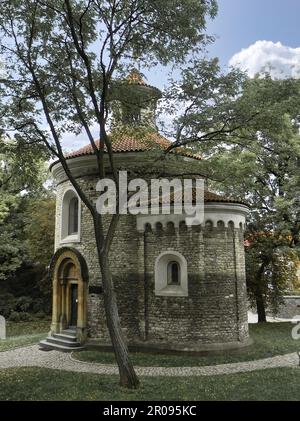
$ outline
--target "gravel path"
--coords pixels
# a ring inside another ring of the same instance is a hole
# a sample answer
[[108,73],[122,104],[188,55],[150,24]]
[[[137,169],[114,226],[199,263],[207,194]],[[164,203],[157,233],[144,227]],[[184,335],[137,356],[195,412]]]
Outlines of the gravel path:
[[[40,351],[38,345],[34,345],[3,352],[0,352],[0,368],[23,367],[38,367],[77,372],[103,374],[110,374],[108,375],[118,374],[118,370],[116,366],[112,365],[104,365],[100,364],[83,362],[73,359],[70,354],[53,351]],[[235,363],[198,367],[136,367],[137,374],[141,376],[206,376],[237,373],[280,367],[298,367],[299,360],[296,353],[292,353],[284,355],[246,362]]]

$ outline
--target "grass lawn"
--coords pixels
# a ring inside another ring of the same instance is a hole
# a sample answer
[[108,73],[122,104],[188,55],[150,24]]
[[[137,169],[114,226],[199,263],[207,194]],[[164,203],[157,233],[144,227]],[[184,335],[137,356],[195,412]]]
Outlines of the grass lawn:
[[[271,369],[252,372],[214,376],[188,377],[141,377],[141,386],[138,390],[130,391],[118,387],[118,376],[112,376],[69,372],[38,368],[13,368],[0,370],[0,401],[68,400],[96,400],[100,401],[121,400],[129,401],[148,400],[162,401],[167,400],[219,400],[223,401],[254,400],[299,400],[300,392],[300,369],[296,367]],[[252,346],[245,350],[238,352],[212,356],[193,356],[132,353],[132,357],[135,365],[192,366],[210,365],[219,363],[234,362],[268,357],[295,351],[300,348],[300,342],[291,339],[291,329],[293,325],[289,323],[269,323],[261,325],[250,325],[251,335],[255,342]],[[44,337],[49,328],[49,320],[33,322],[8,323],[7,329],[8,339],[0,342],[0,351],[37,342]],[[112,353],[105,353],[93,351],[85,351],[73,355],[83,360],[110,363],[114,361]]]
[[[228,351],[218,355],[203,355],[199,356],[177,355],[168,355],[149,353],[130,353],[135,366],[198,366],[211,365],[260,359],[293,352],[300,349],[300,341],[292,339],[291,332],[293,324],[285,322],[283,323],[249,324],[250,334],[255,343],[244,349],[237,351]],[[115,364],[114,354],[110,352],[90,351],[89,350],[73,354],[73,357],[83,361]]]
[[13,348],[32,344],[37,343],[46,336],[50,326],[51,321],[47,320],[37,320],[39,321],[21,322],[7,322],[7,340],[0,340],[0,352],[8,350]]
[[289,368],[271,369],[247,373],[206,377],[153,377],[141,378],[141,386],[138,390],[132,391],[125,390],[119,387],[117,377],[92,374],[73,373],[54,370],[34,368],[0,370],[0,401],[8,400],[12,401],[61,400],[65,401],[70,400],[96,400],[100,401],[121,400],[131,401],[138,400],[156,400],[160,401],[169,400],[219,400],[223,401],[254,400],[299,400],[300,392],[300,368]]

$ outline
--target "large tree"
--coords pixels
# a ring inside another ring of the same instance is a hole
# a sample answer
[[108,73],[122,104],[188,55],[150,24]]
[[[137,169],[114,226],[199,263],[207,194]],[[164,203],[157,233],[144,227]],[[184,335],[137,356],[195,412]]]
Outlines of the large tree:
[[[248,202],[251,208],[247,235],[248,245],[246,249],[246,258],[248,267],[248,286],[251,297],[256,299],[259,321],[266,321],[266,304],[279,300],[286,286],[282,276],[278,276],[278,262],[285,262],[288,257],[294,256],[298,253],[300,237],[300,182],[299,178],[300,148],[299,121],[300,99],[300,79],[273,80],[269,75],[258,75],[252,79],[244,79],[239,89],[226,106],[227,110],[224,114],[222,131],[218,133],[219,125],[214,120],[218,107],[208,102],[205,114],[199,100],[195,101],[194,107],[178,118],[178,144],[192,144],[207,158],[203,163],[210,178],[217,181],[214,185],[219,191]],[[292,278],[293,270],[287,275],[287,264],[281,265],[286,278]],[[205,118],[208,112],[211,118]]]
[[55,216],[55,198],[53,193],[49,191],[44,196],[34,200],[30,200],[27,205],[24,216],[25,228],[25,240],[30,260],[43,266],[46,270],[53,254],[54,246]]
[[[0,17],[1,57],[5,64],[5,71],[1,83],[3,127],[15,130],[26,140],[28,146],[39,142],[44,143],[51,152],[61,163],[67,176],[90,213],[93,220],[99,263],[101,270],[107,324],[119,368],[121,386],[137,387],[138,380],[130,360],[120,327],[117,305],[109,264],[109,252],[119,218],[118,214],[112,216],[108,229],[105,231],[102,217],[72,174],[63,153],[62,140],[65,131],[83,132],[93,147],[97,163],[99,180],[105,177],[104,160],[104,149],[108,152],[111,172],[117,185],[118,181],[110,139],[107,134],[108,100],[113,77],[124,73],[124,67],[134,60],[149,67],[159,63],[182,63],[187,55],[197,54],[207,40],[203,33],[208,15],[212,17],[216,14],[216,0],[135,0],[25,0],[3,0],[0,5]],[[101,148],[96,147],[91,128],[95,123],[98,127]]]
[[23,233],[24,225],[24,214],[29,198],[33,199],[43,193],[43,182],[46,181],[45,161],[47,154],[43,147],[35,146],[31,148],[30,153],[24,155],[23,142],[18,142],[11,139],[4,139],[3,136],[0,140],[0,234],[1,238],[0,247],[0,280],[6,280],[15,273],[27,256]]
[[[0,311],[6,317],[13,317],[18,320],[30,317],[26,310],[37,313],[50,308],[49,282],[47,274],[47,267],[49,263],[49,256],[53,253],[54,243],[53,239],[54,221],[54,199],[49,189],[44,187],[44,183],[47,179],[48,173],[46,160],[50,157],[44,147],[37,145],[31,147],[29,152],[24,154],[24,144],[21,140],[17,141],[7,138],[0,138],[0,145],[0,279]],[[16,313],[21,310],[22,314]],[[26,295],[30,292],[31,296]]]

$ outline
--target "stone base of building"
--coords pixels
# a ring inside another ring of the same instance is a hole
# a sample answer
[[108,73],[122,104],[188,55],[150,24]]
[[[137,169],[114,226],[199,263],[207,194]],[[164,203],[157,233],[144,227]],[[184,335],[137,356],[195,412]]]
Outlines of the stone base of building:
[[[171,343],[164,342],[160,343],[147,341],[143,342],[135,341],[128,344],[129,351],[134,352],[177,354],[183,354],[206,355],[209,353],[211,355],[224,352],[225,351],[233,351],[241,350],[253,344],[253,341],[249,336],[246,340],[223,343],[208,343],[204,344],[196,343],[185,344]],[[111,343],[102,341],[98,339],[91,339],[91,337],[85,345],[86,349],[91,350],[96,350],[106,352],[113,350]]]

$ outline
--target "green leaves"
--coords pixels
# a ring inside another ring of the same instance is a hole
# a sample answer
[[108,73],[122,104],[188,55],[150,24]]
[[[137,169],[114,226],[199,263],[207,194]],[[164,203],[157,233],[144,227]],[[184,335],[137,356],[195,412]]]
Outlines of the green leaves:
[[26,223],[25,230],[26,245],[30,259],[36,263],[38,263],[46,267],[49,265],[51,258],[53,254],[54,246],[55,220],[55,199],[50,197],[48,198],[31,201],[24,215],[25,223]]
[[[24,217],[29,198],[32,200],[46,194],[43,185],[47,178],[48,173],[45,161],[47,154],[41,145],[33,145],[30,149],[22,137],[17,137],[16,141],[5,138],[0,138],[0,280],[8,279],[21,266],[24,261],[28,259],[28,252],[25,238],[24,229],[26,222]],[[46,244],[51,247],[51,241]],[[33,225],[35,220],[30,219]]]
[[[210,60],[193,60],[187,68],[183,70],[181,80],[173,82],[170,89],[167,92],[167,111],[173,118],[175,114],[174,124],[172,128],[176,134],[177,145],[187,145],[204,153],[210,148],[210,153],[216,148],[222,147],[223,142],[228,143],[239,128],[243,126],[249,115],[245,114],[239,103],[240,92],[246,76],[238,70],[232,70],[227,73],[221,71],[218,59],[212,59]],[[201,146],[205,141],[205,146]]]
[[211,38],[205,36],[206,18],[215,16],[217,9],[216,0],[156,0],[84,1],[33,0],[27,1],[3,0],[0,5],[0,59],[5,65],[5,72],[0,82],[0,122],[4,131],[11,130],[19,143],[18,134],[28,145],[40,143],[46,144],[51,153],[63,160],[60,143],[65,132],[72,132],[78,134],[83,131],[91,141],[91,127],[107,123],[108,94],[114,75],[120,77],[125,68],[137,61],[146,67],[170,63],[174,64],[183,63],[187,57],[197,53]]
[[212,177],[220,182],[213,185],[228,195],[248,201],[251,210],[247,238],[249,245],[246,249],[247,277],[248,291],[253,299],[257,298],[257,293],[262,294],[266,304],[270,304],[275,311],[285,290],[291,289],[296,279],[296,267],[293,263],[299,254],[300,226],[300,186],[299,179],[300,137],[299,133],[300,81],[291,79],[285,80],[273,80],[268,76],[260,76],[250,80],[245,80],[242,92],[237,101],[240,105],[244,115],[255,115],[252,119],[245,122],[226,143],[226,147],[220,148],[214,147],[213,154],[210,145],[202,144],[202,148],[210,158],[206,163]]

